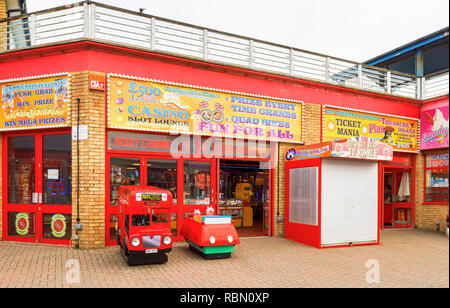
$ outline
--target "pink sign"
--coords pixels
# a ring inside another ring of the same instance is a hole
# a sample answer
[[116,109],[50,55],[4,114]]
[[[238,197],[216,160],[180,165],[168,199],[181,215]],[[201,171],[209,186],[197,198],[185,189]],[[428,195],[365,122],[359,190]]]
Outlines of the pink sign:
[[331,156],[335,157],[346,158],[358,159],[373,160],[378,160],[391,161],[393,158],[393,149],[391,146],[368,137],[359,136],[345,140],[332,142],[332,147]]
[[437,108],[428,110],[421,111],[421,150],[449,147],[449,107],[447,103],[447,106]]

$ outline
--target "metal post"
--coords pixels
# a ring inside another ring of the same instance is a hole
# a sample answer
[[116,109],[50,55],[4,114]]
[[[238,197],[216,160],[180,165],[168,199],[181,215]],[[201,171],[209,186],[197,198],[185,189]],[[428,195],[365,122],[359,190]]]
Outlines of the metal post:
[[253,40],[249,40],[249,68],[253,69]]
[[75,228],[76,232],[76,246],[77,250],[79,248],[79,244],[78,227],[80,224],[79,202],[80,184],[80,163],[79,158],[80,160],[79,149],[79,136],[80,116],[80,98],[77,98],[77,217],[76,219],[77,223],[77,227]]
[[358,67],[358,88],[361,89],[362,89],[363,81],[363,69],[361,64],[359,64]]
[[30,45],[32,46],[36,45],[36,16],[35,14],[31,14],[29,18],[29,22],[30,40]]
[[392,93],[391,74],[392,74],[391,71],[387,71],[386,78],[386,88],[387,94],[391,94]]
[[86,1],[83,5],[83,27],[84,37],[87,38],[89,37],[89,17],[89,5]]
[[325,82],[328,83],[330,82],[330,57],[326,57],[325,60]]
[[150,42],[150,49],[153,50],[155,49],[155,36],[156,28],[155,26],[156,20],[153,16],[151,19]]
[[208,30],[204,29],[203,32],[203,60],[206,61],[208,60]]
[[289,75],[292,76],[294,75],[294,50],[291,48],[289,51]]
[[96,12],[96,8],[95,4],[90,4],[89,7],[89,38],[94,39],[95,39],[95,35],[96,31],[95,28],[96,24],[96,20],[95,16]]

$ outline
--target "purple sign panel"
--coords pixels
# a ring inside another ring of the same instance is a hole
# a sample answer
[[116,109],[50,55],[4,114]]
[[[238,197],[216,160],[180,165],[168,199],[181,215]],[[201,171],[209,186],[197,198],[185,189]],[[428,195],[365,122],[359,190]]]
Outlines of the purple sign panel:
[[449,147],[449,107],[447,102],[448,105],[437,108],[426,110],[421,111],[421,150],[442,148]]

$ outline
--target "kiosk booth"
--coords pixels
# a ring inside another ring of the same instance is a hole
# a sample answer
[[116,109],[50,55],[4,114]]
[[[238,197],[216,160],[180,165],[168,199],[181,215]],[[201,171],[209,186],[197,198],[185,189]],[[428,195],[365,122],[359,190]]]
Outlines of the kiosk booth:
[[285,214],[285,237],[317,248],[347,246],[367,244],[378,244],[380,240],[379,233],[381,226],[381,205],[382,181],[380,175],[381,161],[391,161],[393,157],[393,148],[386,144],[367,137],[360,136],[345,140],[325,142],[318,144],[289,149],[285,154],[286,207]]

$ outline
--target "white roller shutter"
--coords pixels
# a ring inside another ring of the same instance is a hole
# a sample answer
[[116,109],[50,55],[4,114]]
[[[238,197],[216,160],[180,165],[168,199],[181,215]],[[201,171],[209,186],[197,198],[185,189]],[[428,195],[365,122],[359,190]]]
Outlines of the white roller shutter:
[[338,159],[322,159],[322,168],[321,239],[322,246],[364,242],[376,242],[378,231],[378,162],[370,161],[342,160]]

